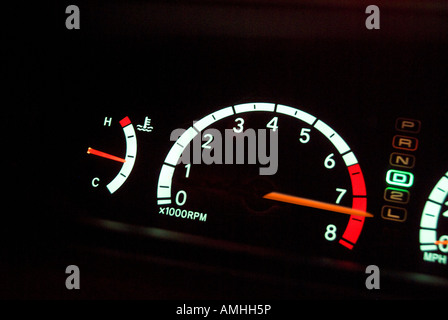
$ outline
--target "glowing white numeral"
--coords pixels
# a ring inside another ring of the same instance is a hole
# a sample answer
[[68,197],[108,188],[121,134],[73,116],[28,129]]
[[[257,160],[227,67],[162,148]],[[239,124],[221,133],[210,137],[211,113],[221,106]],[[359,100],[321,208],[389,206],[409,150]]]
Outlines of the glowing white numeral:
[[240,123],[236,124],[239,126],[236,128],[234,127],[233,129],[235,133],[239,133],[243,131],[244,119],[242,118],[239,118],[235,119],[235,121]]
[[332,157],[334,156],[334,153],[331,153],[331,154],[327,156],[324,162],[324,164],[327,169],[331,169],[335,167],[335,161]]
[[191,164],[187,164],[186,166],[185,164],[186,172],[185,177],[188,178],[189,178],[190,168],[191,168]]
[[180,206],[184,205],[187,199],[187,195],[185,191],[184,190],[180,190],[176,195],[176,196],[175,200],[177,205]]
[[338,197],[337,196],[336,204],[339,204],[342,198],[345,194],[347,191],[346,189],[338,188],[336,188],[336,191],[340,193]]
[[278,117],[273,117],[266,126],[266,127],[271,129],[275,132],[278,128]]
[[211,146],[208,145],[213,141],[213,135],[209,134],[205,134],[204,137],[204,139],[208,139],[209,140],[205,142],[202,146],[202,148],[209,149],[211,149]]
[[[448,252],[448,244],[439,244],[438,247],[441,252],[446,253]],[[448,240],[448,236],[446,235],[444,235],[440,237],[439,241],[443,242]]]
[[336,231],[337,229],[335,225],[331,224],[330,224],[326,227],[325,238],[326,240],[330,241],[334,241],[336,238]]
[[308,143],[310,140],[310,136],[309,132],[312,130],[308,128],[302,128],[301,132],[300,133],[301,138],[298,140],[302,143]]

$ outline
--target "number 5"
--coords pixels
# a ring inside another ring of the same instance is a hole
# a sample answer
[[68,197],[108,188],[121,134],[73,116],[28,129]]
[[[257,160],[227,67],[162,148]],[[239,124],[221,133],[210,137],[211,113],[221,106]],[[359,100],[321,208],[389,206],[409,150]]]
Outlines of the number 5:
[[309,132],[312,130],[308,128],[302,128],[301,132],[300,133],[301,139],[300,137],[299,141],[304,144],[309,142],[310,140],[310,136]]

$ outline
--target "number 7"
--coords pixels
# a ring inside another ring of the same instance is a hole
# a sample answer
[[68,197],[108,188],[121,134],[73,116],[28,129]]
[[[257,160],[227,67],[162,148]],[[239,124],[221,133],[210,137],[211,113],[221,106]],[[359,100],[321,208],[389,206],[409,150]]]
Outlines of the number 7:
[[337,198],[336,200],[336,204],[339,204],[342,198],[345,194],[347,191],[346,189],[338,188],[336,188],[336,191],[339,192],[340,192],[340,193]]

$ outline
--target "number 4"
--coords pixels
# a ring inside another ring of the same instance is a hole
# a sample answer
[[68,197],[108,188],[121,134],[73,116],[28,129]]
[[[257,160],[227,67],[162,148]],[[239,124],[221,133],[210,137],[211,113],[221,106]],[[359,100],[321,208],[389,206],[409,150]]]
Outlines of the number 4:
[[278,128],[278,117],[273,117],[266,126],[266,127],[271,129],[275,132]]

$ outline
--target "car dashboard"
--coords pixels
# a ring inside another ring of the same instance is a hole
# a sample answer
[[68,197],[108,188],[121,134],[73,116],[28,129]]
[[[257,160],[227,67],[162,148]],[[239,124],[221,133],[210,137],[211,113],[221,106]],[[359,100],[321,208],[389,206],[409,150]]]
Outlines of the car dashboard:
[[[17,299],[135,299],[181,301],[208,300],[257,301],[319,299],[440,299],[448,290],[448,154],[446,150],[448,109],[448,7],[444,1],[377,1],[379,28],[368,28],[371,3],[356,1],[270,1],[256,0],[204,1],[78,1],[80,28],[70,29],[70,3],[46,6],[41,30],[23,27],[7,55],[8,95],[12,97],[5,113],[6,142],[8,158],[4,229],[1,297]],[[68,289],[66,267],[75,264],[80,270],[80,289]]]

